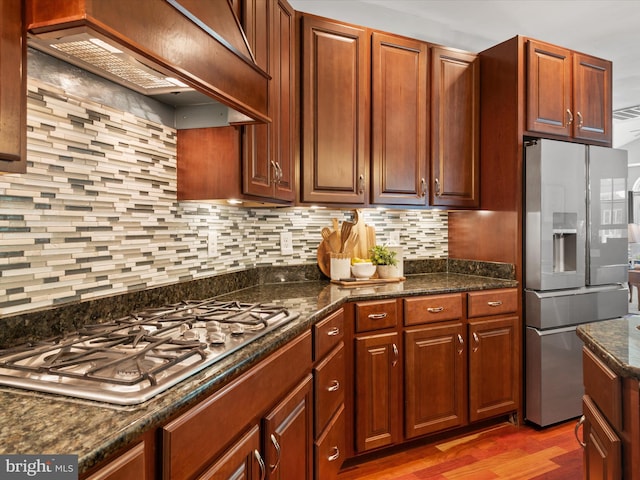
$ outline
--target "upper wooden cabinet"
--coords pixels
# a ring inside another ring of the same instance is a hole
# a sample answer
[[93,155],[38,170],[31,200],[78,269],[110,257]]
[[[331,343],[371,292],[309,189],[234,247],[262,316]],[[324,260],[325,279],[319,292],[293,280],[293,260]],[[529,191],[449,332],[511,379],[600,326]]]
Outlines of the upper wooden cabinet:
[[23,31],[23,2],[12,0],[0,0],[0,150],[0,172],[17,173],[24,173],[26,169],[26,41]]
[[427,205],[428,157],[428,45],[421,41],[375,32],[372,35],[372,99],[371,200],[372,204]]
[[302,129],[300,170],[300,200],[304,203],[365,204],[368,196],[369,148],[369,35],[366,29],[348,25],[317,17],[304,15],[302,19],[302,48],[301,115]]
[[526,46],[527,90],[526,131],[571,138],[581,141],[611,144],[612,132],[612,65],[609,61],[586,55],[553,45],[529,39]]
[[244,29],[258,65],[271,76],[268,93],[268,113],[272,121],[270,124],[246,126],[243,133],[243,194],[290,202],[295,199],[295,177],[294,158],[296,137],[294,128],[296,111],[295,104],[295,10],[284,0],[244,0],[242,15]]
[[430,204],[436,206],[463,207],[471,208],[479,206],[480,166],[479,154],[480,122],[479,82],[480,76],[478,55],[441,47],[432,47],[431,59],[431,173]]

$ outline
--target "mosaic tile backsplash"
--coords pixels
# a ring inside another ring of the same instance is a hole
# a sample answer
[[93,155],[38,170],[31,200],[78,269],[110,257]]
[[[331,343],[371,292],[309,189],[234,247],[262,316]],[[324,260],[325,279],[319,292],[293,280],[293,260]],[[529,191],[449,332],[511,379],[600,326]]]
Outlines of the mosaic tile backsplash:
[[[203,202],[176,202],[176,131],[172,128],[84,99],[32,78],[28,88],[28,162],[26,174],[0,176],[0,317],[227,273],[255,267],[315,264],[322,226],[331,226],[331,218],[351,219],[353,211],[294,207],[255,209],[219,206]],[[379,242],[389,242],[391,231],[399,231],[406,260],[447,258],[447,215],[445,211],[364,209],[366,224],[375,225]],[[292,232],[295,255],[281,256],[279,246],[280,233],[284,230]],[[210,232],[217,232],[219,254],[209,257],[207,243]]]

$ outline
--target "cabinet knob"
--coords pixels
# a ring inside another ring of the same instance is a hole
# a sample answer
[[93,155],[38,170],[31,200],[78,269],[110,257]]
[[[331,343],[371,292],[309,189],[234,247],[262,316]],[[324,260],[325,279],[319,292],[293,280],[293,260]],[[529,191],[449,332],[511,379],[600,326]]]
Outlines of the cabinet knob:
[[578,435],[579,430],[583,425],[586,419],[586,418],[583,414],[580,419],[577,422],[574,429],[574,433],[575,437],[579,444],[583,449],[586,448],[586,442],[585,442],[579,438],[579,433]]

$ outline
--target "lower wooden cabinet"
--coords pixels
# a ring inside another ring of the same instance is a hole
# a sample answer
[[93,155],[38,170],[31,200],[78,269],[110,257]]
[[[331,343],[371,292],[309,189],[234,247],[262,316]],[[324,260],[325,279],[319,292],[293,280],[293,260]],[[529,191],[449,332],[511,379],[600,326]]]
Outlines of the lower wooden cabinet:
[[144,442],[140,442],[129,450],[109,462],[94,473],[84,479],[87,480],[143,480],[147,478],[146,473],[145,450],[145,446]]
[[622,480],[622,472],[621,440],[589,396],[585,395],[583,399],[583,418],[584,458],[583,464],[585,480]]
[[[242,478],[301,478],[311,478],[312,464],[312,418],[313,406],[311,366],[312,341],[310,332],[306,332],[278,350],[228,385],[175,419],[162,428],[162,475],[165,480],[203,478],[214,478],[218,480]],[[258,449],[253,436],[253,429],[258,428]],[[223,472],[230,472],[228,478]]]
[[404,331],[405,359],[404,391],[405,395],[405,437],[411,438],[466,424],[466,364],[465,329],[462,322],[448,322],[443,324],[429,325]]
[[398,332],[361,336],[355,338],[355,425],[356,447],[357,452],[362,452],[376,448],[387,446],[397,443],[401,437],[401,379],[399,342],[400,338]]
[[255,425],[247,432],[223,454],[221,458],[214,463],[208,470],[201,475],[197,477],[197,480],[215,480],[219,479],[258,480],[265,478],[266,468],[264,461],[260,454],[260,434],[258,425]]
[[518,364],[520,335],[518,333],[519,319],[516,315],[498,318],[470,320],[468,328],[469,337],[469,420],[473,422],[515,411],[518,407],[519,389],[519,381]]

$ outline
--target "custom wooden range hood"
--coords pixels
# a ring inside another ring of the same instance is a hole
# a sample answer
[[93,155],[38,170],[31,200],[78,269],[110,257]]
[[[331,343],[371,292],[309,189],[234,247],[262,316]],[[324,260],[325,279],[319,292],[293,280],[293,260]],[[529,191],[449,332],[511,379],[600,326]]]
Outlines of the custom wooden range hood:
[[130,0],[26,0],[26,22],[29,45],[147,95],[194,91],[212,98],[259,122],[269,122],[267,107],[268,75],[256,65],[243,32],[231,5],[227,0],[145,0],[134,2]]

